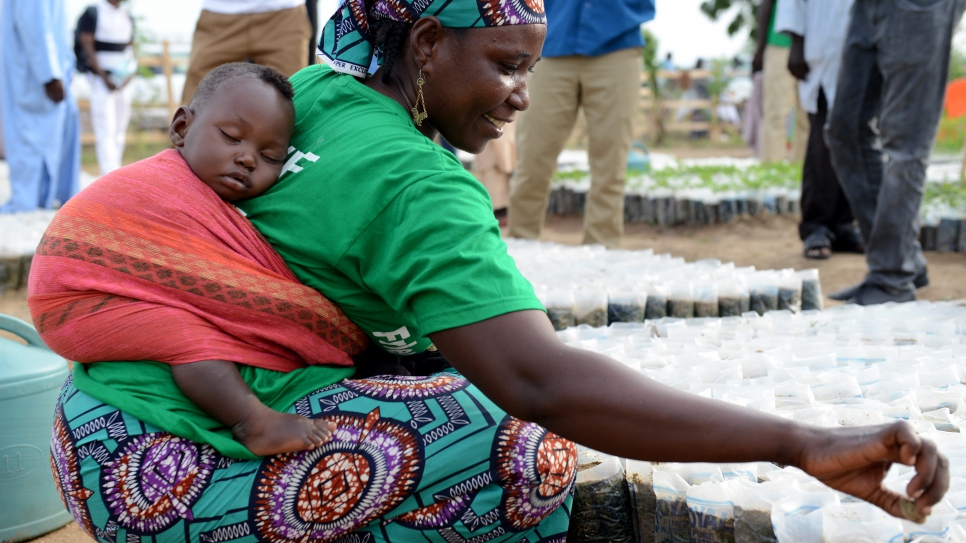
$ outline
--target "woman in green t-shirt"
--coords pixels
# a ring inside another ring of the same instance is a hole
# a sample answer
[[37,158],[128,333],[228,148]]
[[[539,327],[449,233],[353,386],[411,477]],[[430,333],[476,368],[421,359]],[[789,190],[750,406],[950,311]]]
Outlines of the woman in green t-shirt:
[[[348,379],[344,370],[315,367],[283,374],[243,366],[242,375],[261,401],[275,408],[337,423],[332,441],[316,450],[256,459],[180,394],[165,366],[149,362],[77,365],[58,403],[52,446],[55,479],[68,507],[85,531],[104,542],[150,535],[154,541],[224,541],[249,535],[260,541],[331,541],[351,532],[358,541],[562,541],[566,535],[576,464],[575,441],[613,455],[656,461],[740,462],[762,460],[798,466],[834,488],[863,498],[899,517],[901,497],[881,485],[891,462],[914,465],[918,473],[908,487],[916,515],[926,515],[948,488],[948,462],[904,422],[880,428],[819,429],[662,386],[601,355],[567,347],[558,340],[532,289],[508,256],[484,190],[452,155],[431,142],[438,133],[461,149],[477,153],[528,105],[527,76],[538,62],[547,26],[541,0],[350,0],[325,28],[319,50],[329,66],[312,66],[293,76],[297,124],[284,174],[267,194],[239,205],[301,280],[327,295],[387,353],[407,357],[440,352],[459,373]],[[375,76],[366,77],[375,50],[383,61]]]

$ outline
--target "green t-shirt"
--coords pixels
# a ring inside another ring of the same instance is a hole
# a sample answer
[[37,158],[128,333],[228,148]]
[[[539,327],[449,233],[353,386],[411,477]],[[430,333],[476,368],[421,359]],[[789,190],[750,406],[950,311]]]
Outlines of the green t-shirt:
[[487,191],[451,154],[418,132],[404,107],[364,85],[354,77],[337,73],[322,64],[303,69],[291,78],[295,91],[297,125],[283,174],[275,186],[262,196],[240,204],[250,220],[275,247],[302,282],[322,292],[386,351],[404,355],[422,352],[431,346],[428,334],[521,310],[543,310],[529,282],[521,275],[505,248]]
[[792,43],[791,37],[783,33],[779,33],[775,31],[775,24],[778,8],[779,0],[775,0],[773,5],[768,29],[767,44],[783,48],[790,48]]

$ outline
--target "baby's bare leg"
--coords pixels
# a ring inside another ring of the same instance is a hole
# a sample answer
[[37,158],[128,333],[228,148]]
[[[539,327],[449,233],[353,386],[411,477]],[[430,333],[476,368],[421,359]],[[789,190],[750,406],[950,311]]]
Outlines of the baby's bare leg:
[[253,393],[244,381],[233,362],[212,360],[170,366],[176,383],[185,395],[208,414],[231,429],[234,437],[256,455],[265,456],[314,448],[328,442],[335,427],[329,422],[276,411],[263,404]]

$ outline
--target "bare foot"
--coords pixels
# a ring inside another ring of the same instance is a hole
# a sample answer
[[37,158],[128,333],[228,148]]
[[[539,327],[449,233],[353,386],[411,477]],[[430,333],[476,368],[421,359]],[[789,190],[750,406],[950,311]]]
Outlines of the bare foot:
[[233,435],[254,454],[261,456],[267,456],[304,450],[311,450],[322,445],[330,440],[336,424],[328,421],[308,418],[299,415],[282,413],[269,409],[259,410],[246,419],[239,422],[232,428]]

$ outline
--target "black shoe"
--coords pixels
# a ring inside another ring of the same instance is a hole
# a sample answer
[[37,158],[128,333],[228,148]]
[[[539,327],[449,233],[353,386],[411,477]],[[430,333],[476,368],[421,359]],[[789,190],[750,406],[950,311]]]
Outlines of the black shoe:
[[840,301],[846,301],[856,296],[866,283],[861,282],[857,284],[827,295],[829,299]]
[[868,284],[864,284],[859,290],[856,295],[846,301],[847,303],[865,306],[881,304],[890,302],[901,303],[915,301],[916,297],[915,292],[904,292],[897,294],[891,293],[876,285]]
[[913,281],[913,284],[917,290],[925,287],[929,285],[928,268],[924,267],[917,275]]
[[[847,301],[857,295],[863,286],[865,282],[857,284],[827,295],[829,299],[840,301]],[[920,289],[929,285],[928,268],[923,268],[913,280],[913,284],[916,289]]]

